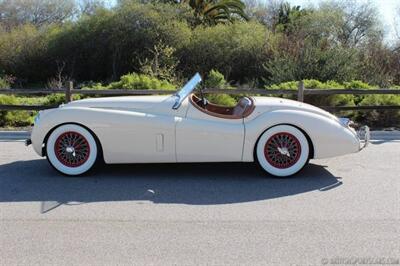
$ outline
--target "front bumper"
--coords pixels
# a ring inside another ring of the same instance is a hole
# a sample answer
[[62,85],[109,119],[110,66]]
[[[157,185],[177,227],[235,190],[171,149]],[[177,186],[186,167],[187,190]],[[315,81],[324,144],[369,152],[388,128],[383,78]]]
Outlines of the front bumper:
[[32,143],[31,139],[26,139],[25,142],[25,146],[28,146],[32,144]]
[[360,140],[360,150],[361,150],[367,147],[370,141],[370,130],[368,126],[361,126],[357,131],[357,135]]

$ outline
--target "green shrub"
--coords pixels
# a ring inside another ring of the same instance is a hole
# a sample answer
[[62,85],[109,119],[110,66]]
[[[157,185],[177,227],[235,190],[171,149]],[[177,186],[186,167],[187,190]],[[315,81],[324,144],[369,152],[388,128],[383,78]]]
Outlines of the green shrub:
[[[370,111],[360,111],[356,113],[356,120],[361,123],[364,123],[371,126],[376,127],[395,127],[400,128],[400,110],[372,110]],[[383,105],[396,105],[400,106],[400,95],[366,95],[359,104],[360,106]]]
[[[354,95],[338,94],[329,96],[319,95],[309,95],[305,96],[305,102],[318,106],[353,106],[358,105],[362,106],[375,105],[400,105],[400,95]],[[340,114],[343,115],[348,116],[360,123],[375,127],[400,127],[400,111],[396,110],[367,110],[365,111],[343,112]],[[304,80],[304,87],[308,89],[377,89],[377,87],[368,84],[361,81],[356,80],[340,83],[333,81],[321,82],[317,80]],[[288,89],[297,90],[298,86],[298,81],[291,81],[270,86],[271,89]],[[398,89],[398,86],[393,86],[394,89]],[[296,99],[296,95],[290,98]]]
[[[338,94],[336,95],[309,95],[305,97],[305,102],[318,106],[354,106],[354,95]],[[343,85],[334,81],[320,82],[321,81],[310,79],[312,80],[304,80],[304,87],[307,89],[343,89]]]
[[264,71],[262,65],[266,58],[265,49],[267,34],[267,29],[261,24],[254,22],[243,23],[238,22],[233,24],[221,24],[211,27],[198,27],[194,29],[189,43],[185,46],[177,50],[178,57],[181,63],[178,67],[184,71],[185,76],[190,76],[197,72],[204,74],[213,69],[217,69],[222,73],[230,80],[245,82],[263,76]]
[[[26,126],[30,125],[33,121],[33,117],[29,111],[6,111],[2,110],[1,112],[0,110],[0,125],[1,127],[8,126]],[[0,95],[0,105],[15,105],[19,104],[18,98],[14,96],[10,95]]]
[[[207,88],[218,89],[228,89],[230,88],[223,75],[219,71],[212,69],[207,76],[207,77],[204,82],[205,87]],[[235,106],[237,102],[235,98],[227,94],[207,94],[207,99],[212,103],[224,106]]]
[[369,84],[359,80],[353,80],[349,82],[343,82],[343,87],[346,89],[375,89],[378,87],[370,85]]
[[10,86],[10,84],[4,79],[0,77],[0,89],[8,89]]
[[[330,96],[322,95],[309,95],[305,96],[305,102],[318,106],[354,106],[354,95],[338,94],[336,95],[328,95]],[[311,79],[303,80],[304,84],[304,88],[309,89],[344,89],[345,87],[344,85],[334,81],[321,82],[317,80]],[[298,90],[298,81],[289,81],[291,82],[286,82],[270,86],[267,88],[276,89],[287,89]],[[297,96],[288,96],[292,99],[297,99]],[[356,84],[355,83],[350,84]]]
[[186,21],[180,18],[180,5],[172,5],[159,3],[155,4],[142,4],[136,1],[130,1],[122,6],[112,10],[100,9],[90,16],[85,16],[70,24],[65,26],[58,32],[54,33],[49,42],[49,58],[59,58],[67,64],[64,72],[69,73],[73,72],[75,79],[80,81],[91,80],[99,81],[104,80],[114,80],[125,73],[132,72],[139,72],[144,62],[152,59],[154,55],[152,51],[156,45],[161,42],[165,45],[174,49],[174,57],[175,51],[181,49],[190,39],[191,31]]
[[0,31],[0,69],[4,70],[5,73],[20,77],[30,81],[36,81],[45,80],[49,72],[47,49],[47,30],[40,30],[32,25],[26,24],[13,28],[9,31]]
[[45,105],[54,106],[59,106],[61,104],[66,102],[65,98],[65,94],[51,94],[47,96],[46,95]]
[[158,79],[147,75],[134,73],[130,73],[122,76],[119,82],[115,82],[110,84],[110,89],[121,89],[142,90],[173,90],[176,88],[167,81]]
[[[63,103],[65,103],[65,94],[52,94],[42,97],[27,97],[8,95],[0,95],[0,105],[35,105],[58,106]],[[0,111],[0,126],[18,127],[31,125],[35,116],[38,113],[35,111],[19,111]],[[73,100],[77,100],[82,97],[79,95],[73,95]]]
[[103,85],[100,83],[94,83],[87,86],[83,87],[83,89],[99,89],[97,90],[106,89],[117,89],[140,90],[174,90],[176,87],[167,81],[157,79],[157,78],[142,74],[130,73],[125,75],[121,76],[120,81],[110,83],[109,85]]
[[[370,85],[367,83],[357,80],[353,80],[349,82],[343,82],[343,85],[345,89],[375,89],[378,87]],[[354,100],[354,104],[357,105],[361,103],[365,97],[365,95],[355,95],[353,96]]]
[[[13,105],[17,103],[15,96],[1,95],[0,96],[0,105]],[[8,111],[0,110],[0,126],[4,126],[6,125],[6,121],[8,113],[9,113]]]
[[208,88],[215,88],[222,89],[227,87],[227,82],[223,74],[216,70],[212,69],[207,76],[206,80],[204,82],[205,87]]
[[206,98],[212,103],[215,104],[223,106],[231,107],[236,105],[237,103],[236,99],[231,96],[227,94],[208,94]]

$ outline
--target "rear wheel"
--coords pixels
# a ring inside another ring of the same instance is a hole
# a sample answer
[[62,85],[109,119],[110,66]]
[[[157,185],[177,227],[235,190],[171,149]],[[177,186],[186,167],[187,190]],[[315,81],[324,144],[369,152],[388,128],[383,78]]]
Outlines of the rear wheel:
[[257,159],[261,167],[270,174],[275,176],[284,177],[292,175],[300,171],[307,163],[309,159],[309,145],[307,139],[301,131],[293,126],[285,125],[280,125],[271,128],[264,132],[259,139],[256,148]]
[[66,124],[68,125],[63,125],[55,129],[50,135],[46,144],[46,150],[47,158],[50,163],[55,169],[64,174],[73,176],[82,174],[90,170],[96,161],[98,151],[96,141],[90,132],[86,129],[80,126],[72,124]]

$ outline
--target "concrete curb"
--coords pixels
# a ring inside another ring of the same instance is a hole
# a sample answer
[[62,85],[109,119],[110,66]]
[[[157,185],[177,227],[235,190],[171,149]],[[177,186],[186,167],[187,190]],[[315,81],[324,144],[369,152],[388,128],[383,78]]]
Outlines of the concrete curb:
[[400,131],[371,131],[371,140],[400,140]]
[[[400,131],[371,131],[371,140],[379,141],[380,140],[400,140]],[[24,140],[30,137],[30,132],[28,131],[0,131],[0,140]]]
[[24,140],[28,138],[29,138],[31,133],[28,131],[0,131],[0,140]]

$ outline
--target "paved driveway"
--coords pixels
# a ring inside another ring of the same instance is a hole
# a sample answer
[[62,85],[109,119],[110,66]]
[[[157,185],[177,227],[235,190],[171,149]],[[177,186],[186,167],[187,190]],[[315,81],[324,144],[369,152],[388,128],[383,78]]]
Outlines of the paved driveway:
[[400,141],[381,140],[376,142],[360,153],[327,160],[315,160],[298,175],[288,179],[275,179],[267,176],[252,164],[119,165],[99,167],[95,172],[85,177],[70,178],[59,175],[48,165],[46,160],[35,155],[31,147],[25,148],[22,142],[0,141],[0,264],[41,264],[119,265],[146,264],[166,265],[175,264],[253,264],[315,265],[355,261],[400,263]]

